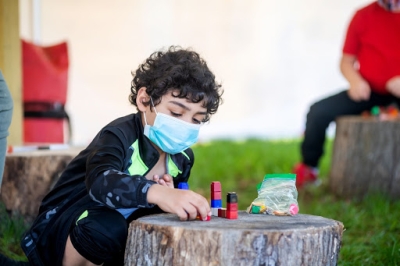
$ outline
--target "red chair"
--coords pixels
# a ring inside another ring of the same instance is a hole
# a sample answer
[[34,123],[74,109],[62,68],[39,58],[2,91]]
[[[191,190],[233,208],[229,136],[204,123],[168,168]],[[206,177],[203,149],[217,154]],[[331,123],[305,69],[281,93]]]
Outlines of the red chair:
[[66,103],[68,82],[68,72],[69,64],[67,43],[63,42],[56,45],[44,47],[22,40],[23,78],[24,125],[24,143],[65,143],[69,141],[71,130],[69,117],[64,108]]

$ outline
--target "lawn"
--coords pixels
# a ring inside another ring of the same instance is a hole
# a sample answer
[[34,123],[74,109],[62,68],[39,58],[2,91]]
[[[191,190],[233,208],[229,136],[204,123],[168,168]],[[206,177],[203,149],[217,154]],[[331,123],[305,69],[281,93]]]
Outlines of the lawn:
[[[339,265],[400,265],[400,200],[393,201],[380,194],[367,195],[361,200],[344,200],[336,197],[330,193],[327,183],[332,149],[332,140],[326,143],[326,154],[321,161],[320,174],[321,184],[317,186],[312,186],[300,191],[298,198],[300,209],[300,213],[316,215],[340,221],[344,224],[345,229],[339,257]],[[221,181],[223,192],[233,191],[237,192],[239,200],[239,209],[244,210],[257,196],[256,185],[263,180],[265,174],[272,173],[286,173],[291,172],[293,166],[299,159],[299,140],[286,140],[276,141],[253,139],[242,141],[216,140],[209,143],[199,144],[193,147],[196,157],[189,184],[190,188],[209,198],[209,189],[211,181]],[[25,226],[20,217],[9,217],[3,208],[0,208],[0,251],[16,258],[24,258],[18,244]]]

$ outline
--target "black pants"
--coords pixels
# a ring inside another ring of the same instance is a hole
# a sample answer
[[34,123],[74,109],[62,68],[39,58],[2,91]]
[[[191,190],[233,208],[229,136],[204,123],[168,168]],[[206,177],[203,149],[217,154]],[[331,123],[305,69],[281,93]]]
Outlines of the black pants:
[[124,255],[129,223],[135,219],[144,216],[163,212],[157,206],[150,208],[140,208],[136,211],[127,219],[117,211],[104,206],[99,206],[99,204],[91,199],[85,190],[81,190],[56,206],[41,205],[41,211],[30,229],[24,235],[21,240],[21,246],[32,265],[39,266],[61,266],[63,260],[66,241],[69,235],[74,248],[84,257],[95,264],[111,265],[114,266],[124,265]]
[[315,103],[311,106],[307,115],[306,128],[304,138],[301,145],[302,161],[307,165],[314,167],[318,166],[319,161],[324,151],[323,149],[325,140],[326,130],[330,123],[334,121],[337,117],[345,115],[358,115],[365,111],[370,111],[373,106],[386,106],[395,103],[400,107],[400,99],[390,95],[383,95],[372,93],[369,100],[365,101],[356,102],[350,99],[346,90],[339,93],[321,100]]
[[125,248],[128,232],[129,223],[138,218],[147,215],[163,212],[156,206],[152,208],[144,208],[136,210],[127,220],[118,212],[103,206],[96,206],[88,209],[80,215],[76,217],[75,222],[71,228],[70,235],[71,241],[75,249],[83,256],[94,264],[99,264],[104,263],[103,266],[120,266],[124,265],[124,260]]
[[96,206],[86,210],[78,216],[71,228],[70,235],[71,241],[75,249],[83,256],[87,259],[96,264],[106,263],[113,263],[109,265],[123,265],[126,239],[128,231],[128,224],[124,217],[118,212],[103,206]]

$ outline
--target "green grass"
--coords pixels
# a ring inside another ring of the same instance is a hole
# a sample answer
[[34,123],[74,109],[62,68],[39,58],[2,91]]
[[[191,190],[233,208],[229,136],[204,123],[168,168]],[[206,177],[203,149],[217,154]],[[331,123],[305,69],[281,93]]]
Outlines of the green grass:
[[[329,140],[326,144],[326,154],[322,159],[320,169],[321,185],[317,187],[309,187],[300,191],[298,198],[300,209],[300,213],[316,215],[340,221],[344,224],[345,230],[343,234],[342,244],[339,257],[339,265],[386,265],[400,266],[400,200],[389,200],[384,195],[376,194],[367,195],[361,200],[344,200],[336,197],[329,192],[327,181],[333,142]],[[195,157],[195,165],[192,171],[189,184],[190,188],[209,198],[209,186],[212,181],[221,181],[223,192],[236,191],[239,199],[239,208],[244,211],[257,196],[256,185],[263,180],[265,173],[290,173],[294,164],[299,161],[300,140],[278,141],[272,141],[252,139],[240,142],[220,140],[194,146]],[[3,206],[0,210],[0,251],[14,258],[24,259],[18,243],[23,231],[26,226],[21,218],[15,217],[9,218]]]
[[26,260],[25,256],[20,247],[20,239],[25,230],[28,228],[28,224],[25,223],[23,217],[19,216],[10,216],[7,212],[2,201],[0,207],[0,252],[5,255],[11,258],[19,260]]
[[[309,187],[299,192],[298,200],[301,213],[321,216],[340,221],[344,224],[345,230],[343,234],[342,245],[339,257],[339,265],[389,265],[400,266],[400,200],[395,201],[387,199],[383,194],[367,195],[361,200],[343,200],[332,195],[328,188],[328,178],[333,141],[328,140],[325,147],[326,152],[320,163],[320,173],[321,185],[317,187]],[[278,141],[267,141],[253,139],[242,142],[222,141],[215,141],[211,143],[195,146],[194,150],[196,157],[189,184],[192,189],[209,197],[209,186],[212,181],[221,181],[223,192],[236,191],[238,195],[240,209],[244,211],[257,196],[256,185],[263,180],[265,174],[272,173],[286,173],[291,172],[294,164],[300,160],[300,140]]]

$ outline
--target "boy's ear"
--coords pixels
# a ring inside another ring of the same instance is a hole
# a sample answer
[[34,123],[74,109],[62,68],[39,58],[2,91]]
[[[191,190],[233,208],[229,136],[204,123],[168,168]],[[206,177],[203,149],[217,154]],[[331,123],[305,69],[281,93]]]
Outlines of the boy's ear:
[[146,91],[146,87],[141,87],[138,91],[136,99],[136,103],[139,110],[143,112],[145,112],[147,110],[147,106],[144,105],[144,102],[148,102],[150,100],[150,96],[148,95]]

